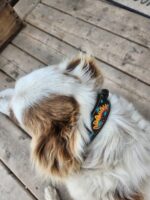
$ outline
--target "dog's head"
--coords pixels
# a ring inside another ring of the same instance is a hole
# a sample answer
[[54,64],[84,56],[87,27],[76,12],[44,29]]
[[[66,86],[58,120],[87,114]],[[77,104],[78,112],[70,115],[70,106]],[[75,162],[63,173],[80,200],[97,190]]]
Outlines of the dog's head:
[[97,92],[101,87],[103,79],[101,73],[98,69],[92,57],[82,55],[75,58],[70,61],[66,61],[58,65],[43,68],[31,73],[17,81],[15,89],[15,94],[12,100],[11,106],[11,112],[20,124],[32,137],[32,157],[34,162],[45,172],[50,175],[53,175],[57,177],[64,177],[79,170],[81,166],[83,158],[83,149],[84,143],[88,138],[84,128],[84,124],[88,125],[90,118],[90,113],[94,105]]

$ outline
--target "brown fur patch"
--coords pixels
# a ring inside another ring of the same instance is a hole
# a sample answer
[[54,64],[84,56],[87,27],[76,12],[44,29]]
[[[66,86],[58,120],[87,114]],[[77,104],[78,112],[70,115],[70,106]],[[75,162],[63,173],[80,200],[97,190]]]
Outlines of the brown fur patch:
[[78,118],[79,112],[79,106],[73,97],[61,96],[52,96],[54,97],[42,99],[42,101],[26,110],[24,114],[24,123],[27,128],[29,132],[32,132],[33,138],[33,148],[32,150],[33,158],[38,165],[42,167],[45,171],[51,175],[54,175],[60,177],[64,177],[73,172],[78,170],[80,166],[80,161],[75,154],[76,132],[76,126]]
[[116,200],[131,200],[131,199],[134,200],[144,200],[143,196],[142,195],[137,193],[138,194],[133,195],[130,199],[128,198],[124,196],[123,198],[119,193],[120,192],[116,192],[115,195]]
[[71,71],[72,71],[81,63],[82,59],[84,60],[84,64],[82,68],[85,72],[86,73],[90,74],[91,78],[91,79],[95,79],[96,81],[96,86],[98,86],[98,85],[103,83],[103,78],[102,74],[100,70],[97,66],[93,57],[86,55],[81,55],[83,56],[79,56],[73,59],[68,65],[66,69],[67,71],[71,73]]
[[81,60],[81,59],[77,57],[78,58],[75,58],[69,63],[67,67],[67,71],[72,71],[80,64]]
[[87,59],[84,66],[83,67],[84,70],[87,66],[88,64],[89,66],[89,67],[87,71],[87,73],[90,73],[91,74],[91,78],[96,78],[100,75],[100,71],[99,71],[93,58],[89,59]]
[[132,197],[133,199],[134,200],[144,200],[144,198],[140,195],[136,195]]

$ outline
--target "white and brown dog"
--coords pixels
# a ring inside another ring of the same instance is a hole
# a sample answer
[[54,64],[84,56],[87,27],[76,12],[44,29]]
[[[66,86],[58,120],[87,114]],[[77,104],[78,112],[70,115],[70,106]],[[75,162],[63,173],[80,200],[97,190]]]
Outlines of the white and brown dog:
[[[150,124],[136,110],[133,105],[124,99],[113,94],[108,95],[108,90],[102,90],[103,76],[90,56],[82,55],[70,61],[65,61],[58,65],[46,67],[35,71],[17,81],[14,89],[5,90],[0,93],[0,111],[15,120],[26,131],[32,136],[31,150],[32,152],[32,159],[36,165],[46,177],[50,177],[52,180],[64,182],[69,190],[73,200],[150,200],[150,183],[149,179],[150,175]],[[46,189],[46,199],[55,200]]]

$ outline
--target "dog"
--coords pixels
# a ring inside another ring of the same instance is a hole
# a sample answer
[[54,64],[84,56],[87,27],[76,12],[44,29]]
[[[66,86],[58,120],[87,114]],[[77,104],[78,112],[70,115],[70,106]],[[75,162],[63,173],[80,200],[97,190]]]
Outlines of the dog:
[[[58,182],[65,183],[73,199],[78,200],[150,200],[149,190],[150,186],[150,123],[143,118],[131,103],[121,97],[111,93],[107,89],[103,89],[103,76],[101,71],[91,56],[85,54],[81,54],[74,58],[64,61],[57,65],[50,66],[36,70],[21,78],[17,81],[14,89],[9,89],[5,90],[0,93],[0,112],[8,116],[27,132],[31,135],[32,139],[31,146],[31,157],[33,162],[45,179],[47,177],[54,182]],[[48,188],[45,192],[45,200],[58,200],[59,198],[55,190]]]

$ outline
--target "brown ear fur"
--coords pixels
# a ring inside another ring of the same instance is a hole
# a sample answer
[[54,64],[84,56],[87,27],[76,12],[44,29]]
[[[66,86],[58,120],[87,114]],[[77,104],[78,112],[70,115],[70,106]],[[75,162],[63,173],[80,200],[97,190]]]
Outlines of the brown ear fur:
[[144,200],[143,196],[142,195],[142,194],[137,193],[133,196],[130,198],[128,198],[122,195],[121,196],[117,190],[115,194],[115,199],[118,200],[131,200],[129,199],[136,200]]
[[[93,57],[85,54],[86,55],[82,54],[78,56],[73,59],[69,62],[67,68],[65,69],[69,72],[70,72],[74,71],[77,66],[83,61],[84,61],[84,63],[82,69],[83,70],[85,71],[85,75],[86,73],[90,74],[91,79],[95,79],[96,81],[96,86],[97,86],[103,83],[103,76],[101,72],[100,67],[98,67]],[[88,69],[87,67],[88,65]]]
[[76,133],[76,128],[77,120],[79,113],[79,108],[78,104],[73,97],[61,96],[53,96],[53,97],[45,99],[38,104],[37,104],[25,111],[24,120],[25,125],[28,131],[32,132],[33,138],[33,143],[32,150],[33,160],[49,174],[61,177],[67,176],[70,173],[78,170],[80,166],[80,160],[75,153]]

